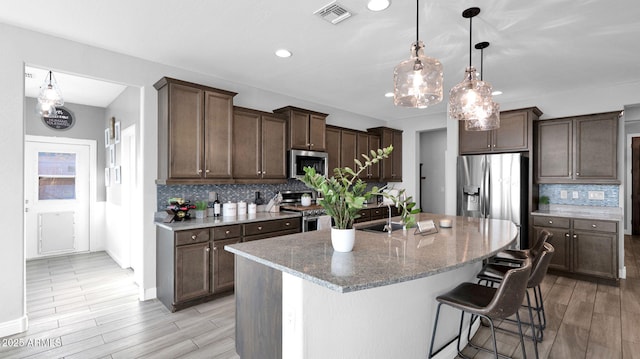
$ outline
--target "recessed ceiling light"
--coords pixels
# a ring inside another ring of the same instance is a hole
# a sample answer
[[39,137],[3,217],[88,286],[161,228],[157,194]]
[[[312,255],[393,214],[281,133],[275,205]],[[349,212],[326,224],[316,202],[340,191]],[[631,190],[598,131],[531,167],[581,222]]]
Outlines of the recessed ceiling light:
[[392,92],[386,92],[384,96],[388,98],[394,97],[394,93]]
[[369,0],[367,4],[367,8],[372,11],[381,11],[387,9],[390,5],[390,0]]
[[497,96],[503,94],[503,92],[498,90],[494,91],[492,93],[493,96]]
[[292,56],[292,54],[289,50],[285,49],[279,49],[275,51],[276,56],[283,58],[287,58]]

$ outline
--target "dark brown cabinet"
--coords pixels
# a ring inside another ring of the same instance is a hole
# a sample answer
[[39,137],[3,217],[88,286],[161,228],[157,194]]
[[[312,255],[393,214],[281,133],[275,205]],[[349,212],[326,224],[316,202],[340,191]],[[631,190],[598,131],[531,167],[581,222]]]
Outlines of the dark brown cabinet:
[[585,219],[575,219],[556,217],[534,216],[534,225],[536,237],[543,228],[554,234],[549,241],[556,249],[549,268],[567,272],[617,280],[618,275],[617,270],[618,263],[617,258],[618,223],[614,221],[609,221]]
[[283,114],[287,119],[289,131],[288,144],[288,149],[295,149],[319,151],[325,151],[326,147],[325,136],[325,130],[327,114],[320,113],[290,106],[274,110],[275,113]]
[[235,107],[233,119],[233,176],[236,182],[253,182],[269,180],[273,183],[286,181],[286,124],[285,120],[275,115],[249,109]]
[[532,122],[538,119],[542,112],[536,107],[508,111],[504,111],[500,113],[500,126],[498,129],[489,131],[465,131],[463,122],[459,124],[459,151],[461,155],[468,154],[477,154],[497,152],[520,152],[529,150],[532,136]]
[[617,155],[618,131],[619,112],[606,113],[551,120],[537,121],[536,126],[536,182],[541,183],[572,183],[615,184],[620,183],[617,171],[618,160]]
[[402,182],[402,131],[400,130],[383,127],[379,127],[377,128],[368,129],[368,131],[377,134],[380,138],[382,148],[386,148],[392,145],[394,149],[389,158],[382,161],[381,166],[381,180],[388,182]]
[[291,218],[289,219],[284,219],[251,223],[245,224],[243,226],[243,241],[248,241],[273,237],[297,233],[301,232],[301,218]]
[[212,278],[212,288],[214,293],[233,289],[234,285],[234,263],[235,257],[233,253],[224,250],[224,246],[239,243],[243,240],[238,236],[237,238],[222,240],[217,240],[213,242],[213,269],[214,274]]
[[158,182],[170,184],[187,183],[223,183],[232,181],[231,142],[233,97],[235,93],[164,77],[154,85],[158,92],[158,112],[159,116],[158,133]]
[[[371,158],[371,150],[376,151],[381,148],[380,143],[380,136],[367,133],[358,133],[357,142],[357,152],[356,150],[358,160],[364,163],[365,159],[361,156],[364,154]],[[380,164],[376,163],[367,168],[365,172],[361,173],[360,178],[364,180],[376,180],[380,178]]]
[[209,242],[190,244],[176,247],[176,284],[175,302],[182,302],[209,294],[210,290],[210,281],[209,277],[210,271],[210,247]]
[[341,131],[339,128],[326,126],[326,140],[328,159],[328,172],[329,177],[333,175],[333,169],[340,167],[341,147],[340,141],[341,139]]
[[349,167],[355,171],[358,171],[354,160],[358,157],[357,152],[357,132],[355,131],[342,129],[341,134],[341,144],[340,167]]

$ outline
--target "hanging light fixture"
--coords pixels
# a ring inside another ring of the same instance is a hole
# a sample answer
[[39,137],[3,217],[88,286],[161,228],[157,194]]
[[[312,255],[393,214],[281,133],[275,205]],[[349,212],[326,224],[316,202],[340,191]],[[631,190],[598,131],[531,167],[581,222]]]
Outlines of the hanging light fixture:
[[420,108],[425,108],[431,105],[434,105],[442,101],[443,93],[443,67],[439,60],[424,55],[424,43],[419,40],[419,0],[416,0],[417,7],[416,12],[416,41],[411,45],[410,52],[410,58],[397,65],[394,70],[394,104],[397,106]]
[[48,76],[46,77],[39,94],[38,99],[37,111],[43,116],[47,116],[55,113],[56,110],[55,107],[64,105],[64,101],[62,97],[61,92],[53,75],[52,71],[49,71]]
[[[465,121],[465,131],[481,131],[492,130],[496,129],[500,127],[500,105],[492,100],[492,108],[491,115],[484,119],[473,119]],[[490,43],[488,42],[481,42],[473,46],[481,51],[480,74],[480,80],[483,81],[483,76],[484,72],[483,65],[483,52],[485,48],[489,47]]]
[[492,90],[491,85],[483,81],[478,80],[476,70],[472,65],[472,56],[471,52],[472,40],[472,18],[476,16],[480,13],[480,9],[476,7],[472,7],[463,11],[462,16],[469,19],[470,26],[469,39],[469,65],[466,69],[463,81],[452,88],[450,92],[449,101],[449,115],[452,119],[461,120],[470,120],[485,119],[492,114]]

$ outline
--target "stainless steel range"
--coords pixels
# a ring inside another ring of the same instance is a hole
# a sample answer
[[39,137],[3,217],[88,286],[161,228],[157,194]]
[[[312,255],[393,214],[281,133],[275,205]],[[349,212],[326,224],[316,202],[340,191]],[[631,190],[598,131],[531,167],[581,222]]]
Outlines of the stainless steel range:
[[[302,231],[305,232],[317,230],[318,222],[318,218],[326,214],[325,209],[316,203],[316,199],[315,192],[310,190],[308,191],[286,191],[282,192],[283,200],[281,204],[281,211],[299,212],[302,216]],[[309,194],[311,197],[311,205],[303,207],[301,198],[303,194]]]

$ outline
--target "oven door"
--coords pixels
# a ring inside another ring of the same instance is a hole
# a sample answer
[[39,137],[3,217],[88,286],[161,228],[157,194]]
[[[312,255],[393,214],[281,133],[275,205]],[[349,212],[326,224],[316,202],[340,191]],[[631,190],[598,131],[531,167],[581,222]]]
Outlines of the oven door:
[[317,230],[318,222],[318,217],[314,216],[303,216],[302,219],[302,232],[306,232],[313,231]]

